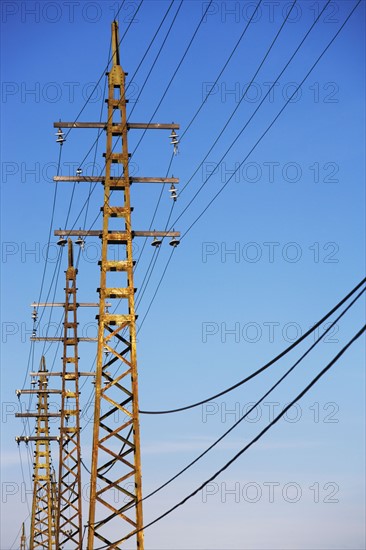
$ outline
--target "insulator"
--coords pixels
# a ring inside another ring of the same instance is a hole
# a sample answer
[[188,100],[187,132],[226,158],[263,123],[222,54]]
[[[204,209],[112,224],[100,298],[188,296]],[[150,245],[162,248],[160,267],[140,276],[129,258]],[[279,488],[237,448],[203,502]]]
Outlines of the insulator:
[[57,245],[62,246],[62,247],[66,245],[67,244],[67,240],[66,240],[65,236],[60,236],[57,242]]
[[36,336],[36,330],[33,330],[32,333],[32,338],[35,338]]
[[61,128],[60,127],[55,135],[57,136],[56,142],[61,144],[62,145],[65,140],[66,142],[66,138],[64,138],[64,133],[63,133]]
[[171,139],[171,143],[174,147],[174,151],[173,151],[175,155],[178,153],[178,147],[179,141],[178,136],[175,131],[174,129],[173,129],[169,137]]
[[159,247],[162,243],[162,239],[160,238],[154,237],[153,242],[152,240],[151,246],[155,247]]
[[38,316],[36,308],[34,308],[32,312],[32,318],[34,322],[36,321]]
[[77,168],[76,172],[76,176],[81,176],[82,172],[82,170],[79,166],[79,168]]
[[85,241],[81,235],[80,234],[75,242],[75,244],[77,244],[82,249],[84,249],[85,243]]
[[169,245],[175,247],[179,245],[180,244],[180,240],[175,237],[172,237],[171,242],[170,240]]

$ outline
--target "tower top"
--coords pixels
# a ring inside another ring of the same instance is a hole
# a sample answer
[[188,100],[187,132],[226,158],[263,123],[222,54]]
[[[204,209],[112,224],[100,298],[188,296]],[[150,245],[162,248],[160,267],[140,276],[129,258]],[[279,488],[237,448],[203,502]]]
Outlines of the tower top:
[[118,66],[120,65],[119,44],[119,31],[118,22],[113,20],[112,25],[112,66]]

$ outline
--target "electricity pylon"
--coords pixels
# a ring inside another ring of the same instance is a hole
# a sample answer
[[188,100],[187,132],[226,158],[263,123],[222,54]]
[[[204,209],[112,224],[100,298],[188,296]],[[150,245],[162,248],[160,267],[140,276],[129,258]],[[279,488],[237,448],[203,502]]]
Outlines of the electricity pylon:
[[25,525],[23,522],[22,526],[22,530],[20,542],[20,550],[27,550],[26,547],[26,540],[25,529]]
[[[31,529],[36,528],[36,539],[31,544],[30,550],[36,548],[81,550],[82,544],[82,520],[81,499],[82,495],[80,467],[81,462],[80,439],[79,376],[90,376],[94,378],[95,374],[91,372],[80,372],[78,368],[78,342],[95,342],[97,338],[79,338],[77,334],[77,308],[82,307],[98,307],[99,303],[78,303],[77,298],[76,277],[77,271],[73,264],[73,249],[71,239],[68,244],[68,267],[66,271],[65,302],[33,303],[31,307],[62,307],[64,311],[64,332],[62,337],[35,336],[35,329],[30,341],[38,341],[63,342],[63,367],[61,372],[49,372],[45,370],[45,361],[42,357],[40,371],[30,373],[31,377],[36,377],[41,381],[51,376],[61,378],[61,390],[46,387],[36,389],[16,390],[18,397],[23,394],[34,394],[46,396],[53,394],[61,394],[61,407],[59,413],[49,413],[46,417],[43,411],[35,413],[17,413],[17,417],[35,417],[39,418],[60,417],[60,436],[54,436],[42,433],[34,436],[22,436],[16,438],[17,443],[33,441],[37,443],[56,441],[60,442],[59,463],[59,478],[57,482],[54,470],[51,471],[51,481],[47,488],[50,492],[51,508],[51,515],[47,522],[53,526],[53,536],[51,541],[43,540],[46,545],[37,546],[37,521],[32,522]],[[36,321],[38,312],[34,308],[32,318]],[[33,490],[38,490],[36,484]]]
[[82,546],[82,500],[81,467],[80,425],[79,384],[77,318],[77,293],[76,280],[77,270],[73,264],[73,245],[71,239],[68,239],[68,267],[66,271],[66,279],[64,313],[63,360],[61,398],[60,447],[58,486],[57,529],[56,546],[57,550],[62,547],[71,550],[80,550]]
[[[98,341],[95,383],[95,396],[88,538],[87,549],[92,550],[95,546],[119,550],[126,540],[134,536],[138,550],[144,549],[142,502],[141,462],[136,349],[136,319],[134,293],[134,265],[132,243],[133,237],[172,237],[172,247],[178,244],[179,232],[133,231],[131,223],[130,187],[132,183],[179,183],[178,178],[157,178],[129,177],[129,157],[127,135],[129,129],[161,129],[174,131],[180,127],[176,124],[142,123],[127,123],[125,88],[125,74],[120,64],[118,22],[112,22],[112,67],[108,75],[108,118],[106,123],[86,122],[54,122],[54,128],[100,128],[106,131],[105,175],[96,177],[78,176],[55,176],[54,181],[100,182],[104,184],[103,225],[102,230],[62,230],[53,232],[58,236],[100,236],[102,241],[100,286],[99,290]],[[123,253],[117,255],[120,260],[113,260],[111,245],[118,245]],[[117,164],[119,171],[117,176],[112,176],[112,164]],[[108,310],[107,299],[116,306],[111,314]],[[120,152],[114,150],[121,139]],[[108,359],[104,359],[104,352],[108,352]],[[177,142],[175,133],[174,148]]]
[[38,376],[38,389],[18,391],[18,395],[21,393],[34,393],[38,394],[37,413],[17,413],[16,417],[32,417],[36,418],[36,435],[27,437],[24,436],[16,438],[17,442],[25,441],[27,443],[30,441],[35,441],[33,485],[33,493],[31,517],[30,540],[30,550],[42,549],[47,550],[55,550],[56,527],[55,522],[55,500],[53,497],[53,475],[51,464],[50,441],[58,438],[50,436],[49,425],[49,418],[61,415],[58,413],[49,413],[48,400],[49,393],[48,386],[48,375],[44,356],[42,356]]

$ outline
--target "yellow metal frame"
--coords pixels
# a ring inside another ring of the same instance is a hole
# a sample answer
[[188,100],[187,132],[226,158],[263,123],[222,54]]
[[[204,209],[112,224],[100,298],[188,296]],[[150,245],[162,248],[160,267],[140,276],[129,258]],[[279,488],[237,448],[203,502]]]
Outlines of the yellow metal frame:
[[31,521],[30,538],[30,550],[40,549],[51,550],[55,549],[55,534],[56,536],[53,490],[53,475],[51,469],[50,442],[49,435],[49,420],[48,397],[47,389],[48,385],[45,359],[42,355],[39,372],[38,387],[39,391],[38,396],[36,430],[35,454],[34,465],[34,480]]
[[[109,85],[107,135],[103,214],[100,299],[97,362],[95,386],[95,400],[88,542],[88,550],[101,545],[118,550],[125,540],[135,534],[137,549],[144,550],[143,530],[142,494],[138,392],[136,349],[136,322],[134,296],[130,188],[125,89],[125,74],[119,63],[119,47],[118,22],[112,22],[112,67],[108,77]],[[105,305],[108,298],[114,306],[116,298],[126,305],[124,314],[110,314]],[[125,251],[125,259],[113,262],[109,256],[111,244],[119,244]],[[111,271],[117,271],[119,276],[126,278],[119,285],[107,286]],[[121,179],[111,178],[111,162],[117,162],[121,168]],[[111,206],[110,199],[112,189],[119,196],[124,196],[121,206]],[[113,136],[120,136],[122,143],[122,152],[113,152]],[[114,233],[110,228],[112,217],[122,226]],[[109,353],[110,359],[103,362],[104,351]],[[118,116],[118,129],[114,125]],[[117,350],[119,344],[122,348]]]
[[71,550],[80,550],[82,546],[82,500],[81,467],[80,424],[78,351],[77,316],[78,309],[76,279],[77,271],[73,264],[73,245],[71,239],[68,239],[68,267],[66,273],[65,302],[64,311],[63,360],[61,399],[60,448],[58,486],[57,529],[56,546],[57,550],[64,548]]

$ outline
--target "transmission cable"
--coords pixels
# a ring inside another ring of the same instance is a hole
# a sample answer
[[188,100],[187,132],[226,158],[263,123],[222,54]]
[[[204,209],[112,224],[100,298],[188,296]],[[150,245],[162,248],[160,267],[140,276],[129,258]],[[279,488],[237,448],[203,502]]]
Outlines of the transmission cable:
[[[282,418],[292,406],[298,402],[324,375],[342,356],[347,350],[350,347],[362,336],[366,329],[366,325],[364,325],[340,351],[313,379],[280,413],[254,438],[220,469],[191,493],[177,504],[138,531],[144,530],[156,523],[185,503],[203,489],[206,485],[214,480],[224,471],[228,468],[256,442],[260,440],[264,434]],[[124,540],[136,534],[137,532],[127,536]]]
[[10,547],[10,549],[8,550],[13,550],[15,544],[17,543],[18,539],[19,536],[22,530],[22,524],[26,522],[30,516],[30,512],[27,517],[26,517],[22,523],[20,528],[14,540],[14,541]]
[[[163,42],[144,82],[135,101],[135,104],[131,111],[130,116],[133,112],[141,95],[149,77],[158,59],[166,41],[174,24],[176,18],[179,12],[182,5],[182,0],[179,6],[171,24],[168,30]],[[160,23],[158,28],[155,34],[145,52],[139,64],[132,77],[130,82],[127,86],[125,91],[127,92],[141,65],[146,56],[149,51],[167,16],[175,0],[172,0],[163,18]],[[97,137],[86,154],[81,162],[80,167],[82,166],[92,150],[95,145],[99,140],[105,128],[98,130]],[[119,141],[119,137],[113,146],[112,153]],[[112,119],[111,115],[107,120],[106,125]],[[94,188],[91,192],[89,191],[90,194],[93,194]],[[102,176],[104,168],[100,174]],[[107,157],[105,163],[106,165]]]
[[[287,14],[270,46],[260,64],[251,81],[248,85],[237,106],[217,138],[201,163],[179,193],[181,195],[187,186],[196,174],[218,141],[233,117],[241,102],[245,96],[272,49],[290,15],[293,8],[298,0],[294,0],[294,1],[287,13]],[[257,10],[262,0],[260,0],[255,9],[236,45],[217,78],[213,86],[191,121],[188,127],[190,126],[202,108],[208,96],[211,92],[216,83],[224,71],[245,33]],[[143,294],[145,293],[147,285],[150,279],[157,260],[158,255],[157,253],[154,264],[144,290]],[[184,211],[176,220],[177,221],[179,220]],[[174,223],[170,229],[176,224]],[[189,129],[187,128],[184,134]],[[161,194],[158,201],[160,201]],[[187,207],[190,205],[190,202]],[[150,121],[152,120],[153,116]]]
[[[52,206],[51,213],[51,218],[49,228],[47,246],[47,252],[41,281],[41,285],[38,302],[42,301],[41,300],[42,294],[44,284],[48,261],[48,255],[52,232],[53,222],[54,218],[58,187],[56,182],[54,193]],[[62,144],[60,144],[59,151],[57,167],[56,174],[59,175],[61,163],[62,151]],[[38,310],[38,306],[36,309]]]
[[184,411],[199,406],[224,395],[241,386],[258,375],[263,372],[287,354],[304,340],[319,327],[340,307],[366,282],[366,278],[363,278],[363,280],[355,286],[353,290],[339,302],[312,327],[301,336],[294,342],[274,358],[257,370],[240,381],[226,389],[210,397],[189,405],[169,410],[155,411],[148,411],[140,410],[140,414],[166,414]]
[[[222,156],[216,167],[219,165],[229,152],[252,120],[278,81],[292,61],[300,49],[314,27],[316,25],[322,14],[331,0],[328,0],[325,6],[306,33],[294,52],[281,71],[255,110]],[[239,106],[245,95],[244,93],[236,107],[213,144],[204,158],[187,182],[179,194],[181,195],[192,180],[220,138]],[[213,175],[213,171],[202,184],[175,221],[173,225],[181,218]],[[257,71],[248,87],[246,88],[245,93],[248,91],[258,71]],[[230,177],[223,187],[224,188],[231,179]],[[284,107],[287,105],[293,96],[288,100]],[[249,154],[252,152],[257,145],[257,142],[254,147]],[[282,108],[278,116],[282,113]],[[267,130],[268,131],[270,129],[271,125]],[[272,42],[271,47],[274,46]],[[265,55],[267,56],[269,52]],[[306,79],[308,75],[304,78]]]
[[[291,100],[292,98],[306,79],[340,32],[360,2],[359,0],[336,34],[317,60],[303,81],[289,99],[273,121],[242,162],[219,191],[217,193],[201,213],[188,228],[182,236],[181,241],[203,215],[220,194],[232,178],[240,168],[241,166],[247,159],[274,123]],[[305,36],[295,52],[270,88],[266,95],[245,125],[236,137],[219,162],[216,166],[220,163],[232,147],[238,138],[252,119],[255,114],[274,86],[297,52],[315,24],[327,6],[329,1],[327,3]],[[175,226],[177,222],[191,205],[204,186],[213,174],[211,173],[192,198],[172,225],[171,228]],[[181,194],[192,178],[187,183],[180,193]]]
[[[23,479],[24,487],[26,487],[25,475],[24,474],[23,463],[20,449],[20,445],[18,445],[19,456],[21,468],[22,478]],[[30,507],[29,505],[27,492],[25,492],[26,502],[29,514],[30,516]],[[32,479],[31,477],[30,480]]]
[[[213,89],[226,68],[238,47],[247,30],[255,15],[262,1],[263,0],[259,0],[259,1],[248,22],[234,47],[220,72],[217,77],[210,90],[203,101],[180,138],[180,142],[182,139],[195,120]],[[162,197],[164,187],[162,187],[155,210],[150,225],[149,229],[150,231]],[[135,267],[137,267],[140,260],[147,242],[147,238],[145,238],[143,246]],[[170,164],[167,173],[167,178],[170,168]],[[171,161],[173,160],[174,154],[172,154]],[[167,224],[168,227],[169,220]],[[154,266],[156,262],[155,259]]]
[[[141,528],[134,531],[115,543],[118,544],[134,536],[139,532],[147,529],[167,516],[200,492],[206,485],[213,481],[223,472],[227,469],[243,454],[258,441],[262,438],[264,434],[272,428],[287,412],[293,406],[310,390],[343,355],[362,335],[366,330],[366,325],[364,325],[338,353],[312,380],[275,418],[256,436],[217,471],[211,477],[205,481],[191,493],[158,517]],[[102,550],[108,547],[108,546],[99,547],[97,550]]]
[[[323,51],[312,66],[304,78],[287,101],[268,127],[260,137],[252,148],[225,183],[215,195],[200,214],[188,228],[182,236],[182,240],[186,235],[199,220],[225,188],[254,150],[271,128],[303,84],[334,41],[362,0],[358,0],[358,1],[342,25]],[[207,181],[206,180],[195,195],[195,198]],[[241,134],[246,126],[245,126],[238,135],[237,138]],[[185,208],[181,215],[187,209]],[[191,201],[188,206],[191,204]]]
[[[149,121],[150,123],[160,107],[172,83],[184,60],[199,30],[211,4],[212,4],[212,0],[210,0],[191,38],[176,68],[169,82],[166,87],[164,92],[160,100]],[[131,157],[133,156],[139,146],[147,131],[147,129],[145,129],[133,152],[132,153]]]
[[[199,170],[219,140],[233,118],[247,94],[255,79],[266,60],[278,38],[294,7],[297,0],[295,0],[292,5],[274,38],[263,59],[241,97],[235,108],[216,139],[200,164],[181,190],[180,195],[182,194]],[[304,39],[300,44],[298,48],[300,48],[306,37],[321,16],[322,12],[320,12],[319,16],[314,22]],[[236,140],[234,140],[221,159],[218,164],[220,163],[230,150]],[[255,114],[266,98],[266,95],[263,100],[259,105],[257,109],[252,116],[256,115]],[[296,50],[289,62],[289,63],[296,54],[298,50]],[[286,65],[282,72],[284,72],[288,65]],[[192,200],[197,196],[197,193]],[[279,79],[282,73],[281,73],[278,78]],[[209,178],[208,179],[203,183],[206,183]],[[328,0],[329,3],[332,0]],[[326,8],[326,5],[323,10]]]
[[[204,158],[182,189],[179,194],[181,195],[189,184],[219,140],[238,108],[241,102],[246,95],[255,78],[263,65],[282,30],[297,0],[295,0],[287,14],[287,15],[265,55],[240,100],[238,104],[216,139]],[[247,125],[256,113],[277,81],[286,69],[288,65],[292,60],[308,35],[321,16],[330,1],[328,1],[299,45],[297,49],[273,84],[264,98],[246,125]],[[190,206],[200,192],[201,190],[213,174],[213,171],[202,185],[188,204],[174,222],[171,227],[170,230],[175,226],[177,222],[183,215]],[[225,153],[217,165],[223,160],[236,141],[240,134],[239,134]],[[238,43],[234,49],[235,52]],[[224,69],[223,69],[219,76],[221,75]],[[198,113],[203,104],[197,112]],[[259,6],[258,3],[256,10]],[[242,131],[246,128],[244,127]],[[184,234],[182,238],[186,235]]]
[[261,404],[261,402],[277,388],[282,382],[325,337],[346,313],[361,297],[366,290],[365,286],[357,295],[329,326],[318,338],[285,373],[261,398],[222,435],[202,453],[166,482],[143,498],[141,502],[149,498],[164,488],[186,471],[196,463],[220,442],[230,433]]
[[[85,109],[90,100],[102,79],[105,75],[105,72],[108,71],[109,63],[111,62],[113,55],[112,51],[112,55],[108,61],[108,62],[100,77],[94,87],[91,93],[85,102],[83,107],[79,112],[74,121],[74,125],[80,117],[80,116]],[[142,4],[144,0],[141,0],[127,27],[127,28],[119,42],[118,46],[120,46],[134,20],[134,18],[137,14],[140,9]],[[125,1],[123,0],[120,7],[115,16],[115,21]],[[65,140],[73,129],[75,127],[70,127],[65,136]]]
[[[242,33],[220,72],[211,87],[205,98],[192,118],[185,129],[180,138],[180,143],[183,138],[188,131],[202,109],[206,102],[226,68],[238,47],[255,15],[263,0],[259,0],[259,1]],[[286,18],[286,20],[292,9],[292,6]]]

